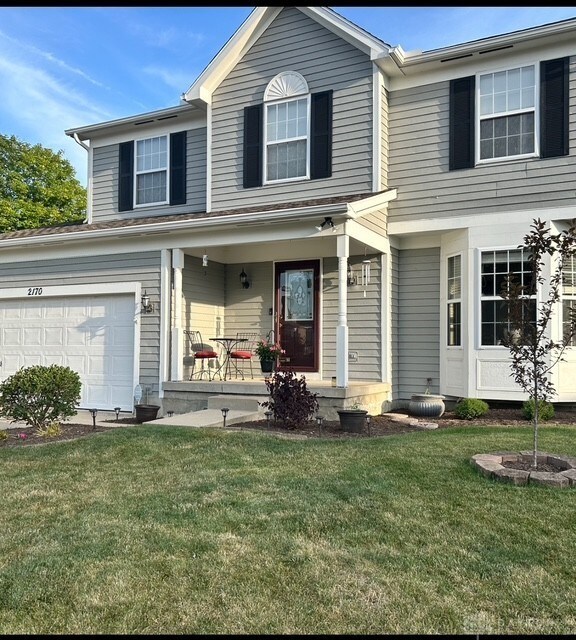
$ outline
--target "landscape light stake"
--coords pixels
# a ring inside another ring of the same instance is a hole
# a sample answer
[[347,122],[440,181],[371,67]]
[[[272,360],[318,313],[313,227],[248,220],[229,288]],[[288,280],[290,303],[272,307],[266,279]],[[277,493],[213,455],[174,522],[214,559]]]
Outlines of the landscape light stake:
[[366,416],[366,422],[369,438],[371,435],[371,417],[368,413]]
[[227,427],[226,426],[226,417],[229,410],[228,408],[222,408],[221,410],[223,418],[223,428]]
[[267,422],[267,428],[270,429],[271,425],[271,420],[273,413],[271,410],[269,410],[265,412],[265,414]]
[[121,407],[115,407],[114,410],[116,414],[116,422],[120,421],[119,420],[119,414],[121,410]]
[[168,417],[172,417],[174,415],[174,411],[170,410],[167,413]]
[[92,416],[93,424],[93,429],[95,429],[96,425],[96,416],[98,412],[98,409],[94,408],[89,410]]
[[316,421],[319,427],[319,434],[322,435],[322,428],[324,417],[320,415],[317,415],[316,417]]

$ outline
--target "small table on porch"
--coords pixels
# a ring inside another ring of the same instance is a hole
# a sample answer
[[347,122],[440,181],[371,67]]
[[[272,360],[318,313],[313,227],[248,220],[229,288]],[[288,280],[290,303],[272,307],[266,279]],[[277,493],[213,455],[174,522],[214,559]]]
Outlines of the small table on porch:
[[214,337],[209,340],[220,343],[223,347],[225,351],[224,360],[218,371],[224,371],[223,380],[230,379],[231,371],[231,364],[232,360],[230,356],[234,348],[240,343],[247,342],[248,338],[239,338],[235,336],[233,337]]

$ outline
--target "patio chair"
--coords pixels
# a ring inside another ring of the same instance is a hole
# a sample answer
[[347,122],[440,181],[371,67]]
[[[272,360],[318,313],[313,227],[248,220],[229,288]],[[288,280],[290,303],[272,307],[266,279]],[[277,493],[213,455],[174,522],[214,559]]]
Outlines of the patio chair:
[[235,370],[235,377],[237,378],[239,373],[244,381],[244,371],[238,365],[241,363],[249,362],[251,379],[254,379],[252,364],[254,352],[258,338],[258,333],[254,332],[237,332],[236,337],[239,339],[244,339],[247,341],[238,343],[236,348],[230,353],[230,358],[233,362]]
[[[184,330],[184,333],[187,337],[190,348],[193,358],[192,369],[189,380],[193,380],[195,376],[200,380],[204,374],[208,380],[215,379],[210,377],[209,361],[214,361],[218,364],[218,353],[214,350],[212,346],[204,342],[200,331],[192,330]],[[199,370],[196,367],[196,360],[200,360],[201,366]],[[207,363],[205,367],[205,362]]]

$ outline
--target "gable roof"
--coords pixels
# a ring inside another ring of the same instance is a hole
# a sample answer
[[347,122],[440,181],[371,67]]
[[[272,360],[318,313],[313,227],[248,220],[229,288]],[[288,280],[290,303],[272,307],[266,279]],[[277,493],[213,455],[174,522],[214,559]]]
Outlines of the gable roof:
[[[198,101],[209,103],[211,99],[211,95],[240,59],[250,48],[285,7],[257,7],[253,11],[198,77],[186,92],[182,94],[182,100],[191,103]],[[388,53],[390,46],[327,7],[290,7],[298,10],[336,34],[374,59],[380,58]]]

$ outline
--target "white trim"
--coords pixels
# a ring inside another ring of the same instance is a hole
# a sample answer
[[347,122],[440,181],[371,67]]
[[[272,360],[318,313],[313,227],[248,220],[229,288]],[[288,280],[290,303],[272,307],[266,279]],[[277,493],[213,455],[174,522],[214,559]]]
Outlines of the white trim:
[[134,294],[134,330],[133,339],[134,349],[133,372],[133,389],[139,382],[140,352],[140,342],[141,292],[141,282],[117,282],[115,283],[103,283],[80,285],[74,285],[36,286],[42,290],[41,294],[33,296],[29,294],[30,287],[17,287],[9,289],[0,289],[0,300],[7,299],[24,299],[54,297],[68,297],[88,295],[111,295]]
[[161,252],[160,275],[160,281],[159,326],[159,374],[158,381],[159,399],[164,396],[163,384],[169,380],[170,367],[169,369],[169,357],[168,346],[170,343],[171,275],[170,271],[171,267],[171,251],[164,248]]
[[381,79],[382,75],[377,66],[373,62],[372,66],[373,100],[373,125],[372,129],[373,149],[373,165],[372,190],[376,192],[381,190],[382,179],[381,170],[382,172],[381,162],[382,140],[382,118]]
[[206,160],[206,212],[209,213],[212,211],[212,178],[213,174],[212,163],[213,159],[212,148],[213,128],[212,107],[210,103],[207,108],[207,123],[206,121],[207,133]]
[[90,224],[93,222],[93,176],[94,156],[94,152],[92,146],[88,147],[87,162],[87,196],[86,219],[87,223]]
[[283,101],[287,99],[309,94],[309,89],[308,84],[304,77],[299,73],[294,71],[288,70],[277,74],[268,84],[264,92],[264,102],[279,101]]
[[[263,137],[264,135],[262,168],[263,174],[263,185],[284,183],[289,182],[306,180],[310,180],[310,162],[311,140],[311,100],[310,93],[306,95],[301,95],[291,98],[273,101],[265,102],[263,106]],[[304,140],[304,136],[298,136],[278,141],[269,142],[267,134],[268,124],[268,108],[274,106],[296,101],[306,100],[306,113],[307,121],[306,126],[307,130],[306,137],[306,163],[305,174],[287,178],[277,178],[272,180],[268,179],[267,163],[268,151],[268,146],[278,146],[299,141]]]
[[[475,165],[491,165],[497,163],[540,157],[539,141],[540,135],[540,77],[539,66],[537,62],[518,65],[510,65],[489,70],[480,71],[475,74],[475,89],[474,94],[475,114],[474,123]],[[480,106],[480,81],[483,76],[493,75],[497,73],[512,71],[523,67],[532,67],[534,71],[534,104],[533,108],[518,109],[513,112],[506,111],[498,112],[482,116]],[[534,116],[534,151],[524,154],[510,155],[481,159],[480,134],[481,122],[485,120],[493,120],[499,118],[506,118],[516,115],[524,115],[532,112]]]
[[[133,165],[133,209],[140,209],[148,207],[154,207],[169,204],[170,179],[171,149],[171,137],[167,134],[158,135],[134,138]],[[166,142],[166,167],[140,171],[137,170],[137,151],[138,143],[156,139],[165,138]],[[139,176],[146,175],[152,173],[160,173],[165,171],[166,177],[165,200],[142,203],[137,203],[137,197],[138,193],[137,188]]]
[[348,360],[349,338],[349,330],[347,322],[347,282],[349,247],[349,236],[345,234],[337,236],[338,279],[338,314],[336,332],[336,383],[337,387],[346,388],[349,382],[349,365]]

